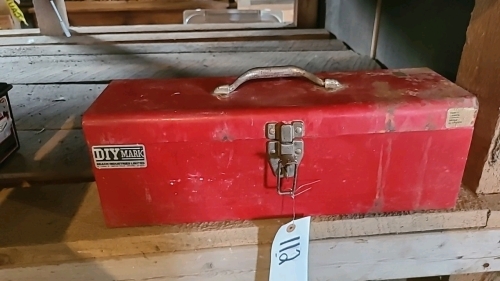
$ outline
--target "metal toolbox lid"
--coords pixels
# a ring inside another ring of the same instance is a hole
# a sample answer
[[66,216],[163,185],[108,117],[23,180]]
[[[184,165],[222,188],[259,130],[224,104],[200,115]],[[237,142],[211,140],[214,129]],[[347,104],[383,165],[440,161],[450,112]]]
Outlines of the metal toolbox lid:
[[[125,126],[132,131],[140,132],[145,130],[158,132],[158,141],[225,140],[265,138],[265,123],[274,122],[301,120],[308,129],[305,138],[319,138],[340,135],[453,129],[466,127],[472,129],[476,117],[478,105],[475,96],[429,69],[377,70],[373,71],[321,73],[316,75],[322,79],[334,79],[342,85],[340,89],[330,90],[301,78],[282,78],[254,80],[243,83],[227,98],[221,98],[214,95],[214,90],[220,86],[233,83],[236,77],[123,80],[111,82],[84,115],[84,128],[94,127]],[[134,137],[141,139],[141,133],[136,133]]]

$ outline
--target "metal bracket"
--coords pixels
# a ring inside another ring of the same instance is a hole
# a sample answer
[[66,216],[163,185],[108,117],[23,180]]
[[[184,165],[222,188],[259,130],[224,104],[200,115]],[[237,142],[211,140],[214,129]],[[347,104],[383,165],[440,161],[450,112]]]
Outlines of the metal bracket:
[[[269,140],[267,143],[267,150],[268,160],[272,168],[273,173],[277,178],[277,190],[280,195],[293,195],[295,191],[298,169],[304,153],[304,141],[301,139],[304,135],[304,125],[302,121],[294,121],[290,124],[280,123],[268,123],[266,126],[266,136]],[[293,188],[288,190],[283,190],[281,182],[283,178],[294,178]]]

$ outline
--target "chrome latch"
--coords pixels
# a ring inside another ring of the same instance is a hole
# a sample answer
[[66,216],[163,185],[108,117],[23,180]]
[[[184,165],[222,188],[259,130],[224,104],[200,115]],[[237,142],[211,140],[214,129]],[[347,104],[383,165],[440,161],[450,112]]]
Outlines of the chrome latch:
[[[302,138],[304,135],[304,125],[302,121],[294,121],[289,124],[281,123],[268,123],[266,126],[266,136],[269,140],[267,143],[267,154],[273,173],[277,179],[277,192],[281,195],[292,195],[296,192],[298,169],[304,153],[304,142]],[[282,178],[293,178],[292,188],[285,190],[282,187]]]

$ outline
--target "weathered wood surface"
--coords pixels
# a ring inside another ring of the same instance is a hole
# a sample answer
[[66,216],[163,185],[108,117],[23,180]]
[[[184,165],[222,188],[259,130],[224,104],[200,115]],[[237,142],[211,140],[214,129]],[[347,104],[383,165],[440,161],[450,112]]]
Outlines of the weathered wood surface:
[[209,55],[196,53],[168,54],[153,54],[74,56],[62,57],[55,56],[27,57],[14,57],[0,58],[0,72],[3,80],[14,84],[41,83],[77,82],[84,81],[93,82],[117,79],[187,77],[203,76],[207,77],[239,75],[252,68],[266,66],[292,65],[300,67],[312,72],[331,71],[346,71],[374,69],[379,67],[376,62],[367,57],[360,56],[351,51],[310,51],[306,55],[302,52],[262,52],[240,53],[213,53]]
[[131,1],[117,0],[115,1],[96,1],[95,3],[91,3],[84,1],[71,1],[67,5],[68,12],[80,13],[101,12],[149,11],[162,10],[169,11],[167,10],[178,11],[197,9],[216,9],[218,10],[227,8],[227,3],[220,1],[208,0],[204,0],[160,1]]
[[[36,14],[37,24],[40,30],[40,33],[49,36],[63,36],[64,33],[59,20],[50,2],[45,0],[33,0],[34,10]],[[54,4],[62,20],[66,27],[69,27],[68,17],[66,11],[66,5],[64,0],[53,0]]]
[[59,130],[46,130],[40,133],[36,131],[18,131],[21,144],[21,149],[4,163],[0,167],[0,187],[19,186],[29,186],[36,183],[40,183],[49,182],[53,183],[64,182],[76,182],[89,181],[93,180],[89,157],[87,151],[87,147],[81,130],[70,130],[64,129],[73,126],[76,118],[70,117],[65,124],[62,125],[63,129]]
[[166,43],[108,44],[86,45],[75,45],[13,46],[0,47],[0,57],[44,56],[83,55],[124,54],[147,54],[170,53],[207,53],[230,52],[275,52],[298,51],[337,51],[348,50],[342,41],[331,39],[324,39],[322,40],[293,40],[271,41],[225,42],[195,42],[187,44],[185,43]]
[[[10,214],[0,216],[0,261],[4,260],[3,267],[29,266],[39,264],[67,262],[84,259],[111,258],[128,255],[153,254],[224,247],[234,247],[270,243],[279,227],[290,219],[274,219],[250,221],[190,224],[167,226],[124,228],[107,228],[102,217],[97,189],[94,183],[46,186],[17,189],[5,189],[0,192],[0,214]],[[428,231],[486,227],[488,209],[483,201],[470,192],[463,190],[455,210],[431,212],[357,215],[345,216],[326,216],[313,218],[311,226],[311,241],[335,238],[407,233]]]
[[21,145],[19,152],[6,162],[0,166],[0,187],[11,186],[27,186],[42,182],[73,182],[92,181],[93,177],[86,145],[81,129],[81,115],[102,91],[107,85],[82,84],[80,85],[15,85],[9,92],[16,125]]
[[[500,270],[500,248],[498,244],[499,229],[493,230],[456,231],[410,234],[400,234],[353,238],[328,239],[311,242],[309,252],[309,275],[311,280],[383,280],[401,278],[431,276]],[[195,251],[183,251],[157,255],[144,254],[133,257],[126,257],[110,260],[100,260],[34,267],[16,268],[2,270],[3,279],[10,280],[54,280],[182,280],[267,280],[269,272],[269,245],[253,245],[247,246],[206,249]]]
[[[269,29],[293,28],[293,25],[286,23],[234,23],[232,24],[189,24],[191,25],[177,24],[135,25],[107,26],[96,26],[74,27],[69,28],[76,34],[84,34],[88,35],[95,34],[126,33],[135,33],[148,32],[152,33],[157,32],[187,32],[213,30],[236,30]],[[0,30],[0,37],[28,35],[41,35],[39,28],[33,28],[29,29]]]
[[81,129],[81,117],[84,112],[105,88],[108,84],[95,84],[53,85],[14,85],[9,94],[17,130],[24,131],[58,130]]
[[467,31],[467,39],[463,50],[462,57],[457,77],[457,84],[473,93],[478,97],[479,105],[479,110],[476,122],[474,134],[463,182],[480,193],[500,193],[500,164],[499,157],[500,139],[498,131],[500,116],[500,96],[498,92],[500,85],[500,80],[497,73],[500,73],[500,64],[491,62],[500,61],[500,53],[498,49],[500,42],[500,2],[492,0],[476,1],[476,5],[472,14],[470,24]]
[[0,46],[39,45],[76,44],[94,44],[128,42],[178,42],[221,41],[233,41],[272,40],[323,39],[328,39],[331,37],[328,31],[320,29],[276,29],[274,30],[248,30],[227,32],[227,31],[182,32],[158,33],[138,33],[116,34],[76,35],[69,38],[63,37],[37,36],[26,36],[4,37],[0,41]]
[[488,272],[484,273],[475,273],[459,275],[453,275],[447,280],[450,281],[499,281],[500,279],[500,273],[496,272]]
[[318,24],[318,0],[295,0],[294,11],[294,22],[298,28],[315,28]]
[[[200,0],[166,1],[162,0],[158,1],[95,1],[91,2],[85,1],[67,1],[66,6],[67,13],[71,20],[71,24],[75,26],[105,26],[135,24],[183,24],[183,11],[187,10],[202,9],[208,9],[223,10],[227,8],[228,4],[220,1],[206,0]],[[28,13],[33,13],[33,9],[28,9]],[[38,13],[34,16],[38,20]]]
[[480,197],[483,202],[483,203],[487,205],[490,211],[488,219],[488,223],[487,227],[492,228],[500,228],[500,194],[488,194],[486,195],[480,195]]

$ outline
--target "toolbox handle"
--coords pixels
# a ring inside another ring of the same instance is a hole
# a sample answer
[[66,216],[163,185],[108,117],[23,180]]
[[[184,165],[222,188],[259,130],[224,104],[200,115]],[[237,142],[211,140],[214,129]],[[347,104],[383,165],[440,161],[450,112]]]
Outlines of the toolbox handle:
[[312,82],[327,89],[332,89],[337,90],[343,87],[336,79],[322,79],[307,71],[298,67],[292,66],[278,66],[276,67],[260,67],[249,70],[240,76],[230,85],[221,85],[214,90],[213,95],[222,98],[227,97],[245,82],[256,79],[274,78],[293,77],[302,77],[306,78]]

